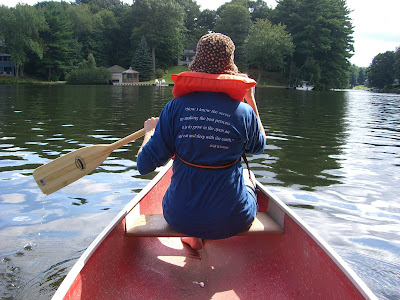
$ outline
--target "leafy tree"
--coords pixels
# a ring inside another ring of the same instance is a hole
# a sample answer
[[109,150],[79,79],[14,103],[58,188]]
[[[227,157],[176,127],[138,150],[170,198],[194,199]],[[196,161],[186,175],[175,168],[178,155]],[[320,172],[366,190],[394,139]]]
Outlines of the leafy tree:
[[77,54],[79,54],[79,45],[74,38],[73,25],[66,12],[66,8],[68,4],[55,2],[43,2],[36,5],[43,8],[44,14],[50,29],[40,32],[45,45],[45,52],[40,63],[42,70],[47,73],[47,77],[48,81],[57,80],[64,76],[66,72],[70,69],[77,58]]
[[93,49],[92,51],[97,58],[99,65],[108,66],[112,64],[117,60],[117,56],[118,52],[115,51],[115,45],[118,45],[118,39],[119,25],[115,16],[113,12],[108,10],[102,10],[95,14],[94,18],[95,22],[95,28],[93,36],[94,40]]
[[216,23],[217,17],[217,12],[214,10],[204,9],[206,10],[201,11],[197,24],[200,31],[201,31],[201,35],[199,38],[203,35],[213,31],[214,28]]
[[251,27],[245,43],[245,50],[249,65],[260,69],[267,70],[271,68],[275,68],[280,69],[284,67],[286,57],[292,55],[294,48],[291,36],[286,31],[286,26],[280,24],[274,25],[268,20],[258,19]]
[[360,67],[359,70],[357,84],[360,85],[364,85],[366,78],[366,68]]
[[96,26],[95,15],[90,11],[89,5],[85,4],[81,4],[77,5],[68,5],[66,11],[68,18],[72,24],[73,34],[74,38],[79,45],[80,49],[79,58],[87,57],[88,53],[93,53],[95,48],[96,43],[95,34]]
[[139,72],[140,76],[140,81],[147,81],[151,79],[152,79],[154,72],[153,74],[152,63],[152,57],[145,38],[143,36],[141,40],[141,41],[136,51],[134,60],[132,64],[134,69]]
[[394,80],[394,67],[393,67],[395,59],[395,55],[393,51],[387,51],[387,52],[376,55],[373,60],[367,72],[370,86],[378,88],[383,88],[387,85],[392,84]]
[[120,13],[123,9],[124,5],[122,1],[118,0],[76,0],[75,3],[81,5],[81,4],[85,4],[89,6],[92,12],[95,14],[103,10],[107,10],[112,12],[115,14],[120,15]]
[[269,7],[268,6],[266,2],[262,0],[258,0],[254,1],[248,1],[249,3],[249,8],[251,12],[251,18],[254,23],[257,19],[268,19],[272,11],[273,10]]
[[397,47],[395,51],[394,64],[394,73],[395,79],[396,79],[400,80],[400,46],[398,47]]
[[232,39],[235,44],[236,48],[235,53],[235,58],[239,61],[245,61],[243,46],[248,34],[251,24],[250,12],[246,7],[234,4],[230,4],[225,6],[220,12],[220,15],[216,22],[215,31],[222,33],[228,36]]
[[[182,7],[173,0],[136,0],[133,5],[134,29],[132,33],[132,39],[134,40],[144,36],[151,49],[153,68],[153,72],[155,72],[156,60],[156,51],[161,54],[170,52],[170,57],[176,61],[181,54],[183,48],[184,12]],[[170,48],[165,49],[165,45]],[[174,41],[174,43],[168,42],[170,41]]]
[[346,87],[348,80],[348,70],[349,64],[348,59],[352,56],[353,48],[353,39],[352,37],[353,29],[349,15],[350,12],[346,5],[346,0],[280,0],[271,17],[276,24],[280,22],[286,25],[293,38],[293,42],[296,46],[291,63],[291,77],[292,83],[299,79],[309,80],[313,77],[313,83],[316,89],[324,89]]
[[190,43],[198,40],[202,36],[202,32],[197,23],[201,13],[200,10],[200,6],[195,1],[191,0],[175,0],[183,9],[185,14],[184,15],[184,26],[186,30],[185,34],[186,38],[186,43]]
[[1,27],[0,31],[6,45],[7,50],[10,54],[16,68],[16,76],[23,75],[23,65],[29,61],[29,55],[32,54],[40,59],[43,55],[43,44],[39,34],[40,31],[48,28],[42,12],[34,7],[27,5],[16,4],[16,7],[7,11],[2,5],[1,14]]
[[352,87],[356,86],[358,82],[359,72],[359,68],[355,65],[353,63],[349,69],[349,83]]
[[96,66],[96,62],[94,57],[92,53],[91,52],[88,56],[87,60],[84,60],[78,64],[78,69],[83,70],[90,69],[94,69],[98,66]]
[[109,70],[104,67],[96,67],[96,62],[93,54],[89,54],[87,60],[83,60],[83,61],[79,63],[77,67],[67,74],[66,78],[67,84],[97,84],[95,85],[102,84],[108,84],[111,79],[111,74]]

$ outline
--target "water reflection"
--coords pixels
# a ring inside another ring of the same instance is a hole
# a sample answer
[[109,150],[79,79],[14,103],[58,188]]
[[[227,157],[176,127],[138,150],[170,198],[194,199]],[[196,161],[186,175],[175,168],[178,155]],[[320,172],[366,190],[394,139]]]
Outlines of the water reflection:
[[299,93],[299,91],[284,91],[275,89],[262,89],[258,88],[256,96],[262,118],[268,134],[267,158],[265,162],[260,162],[261,168],[271,166],[276,174],[271,182],[270,176],[261,176],[261,181],[266,184],[273,185],[282,185],[289,186],[294,185],[298,188],[311,191],[320,186],[327,186],[340,182],[340,176],[326,170],[340,169],[340,165],[335,158],[341,154],[346,136],[346,125],[343,121],[346,110],[347,100],[344,93],[327,92]]
[[[76,259],[95,237],[108,223],[156,174],[140,176],[136,168],[136,155],[141,139],[114,151],[106,161],[90,175],[49,196],[42,195],[31,175],[35,168],[73,150],[87,145],[111,143],[141,128],[148,117],[158,116],[166,103],[172,96],[171,87],[83,86],[0,86],[0,260],[0,293],[5,297],[21,299],[50,297]],[[341,92],[307,92],[257,88],[256,95],[261,116],[268,135],[267,147],[263,154],[249,157],[250,165],[258,180],[269,188],[295,211],[345,259],[362,279],[383,299],[394,299],[400,296],[395,284],[400,281],[400,259],[398,255],[400,236],[399,172],[400,160],[400,96],[351,91]]]

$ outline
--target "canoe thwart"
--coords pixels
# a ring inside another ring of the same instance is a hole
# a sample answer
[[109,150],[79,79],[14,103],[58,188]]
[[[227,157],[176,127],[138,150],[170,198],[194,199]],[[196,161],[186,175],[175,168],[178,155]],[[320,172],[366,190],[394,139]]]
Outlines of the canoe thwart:
[[[126,217],[126,236],[141,237],[181,237],[186,235],[178,232],[171,228],[165,220],[162,214],[151,214],[147,215],[139,215],[136,219]],[[256,217],[252,225],[249,230],[238,234],[240,236],[269,234],[283,234],[283,230],[266,212],[258,212]]]

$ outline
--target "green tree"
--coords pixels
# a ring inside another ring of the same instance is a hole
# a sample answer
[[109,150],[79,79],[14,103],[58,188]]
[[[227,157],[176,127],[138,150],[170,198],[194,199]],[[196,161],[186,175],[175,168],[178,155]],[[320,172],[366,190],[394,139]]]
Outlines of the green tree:
[[235,52],[235,57],[238,61],[243,62],[245,61],[244,51],[243,48],[245,40],[247,37],[251,24],[252,24],[249,11],[246,7],[234,4],[230,4],[223,7],[220,12],[220,15],[216,22],[215,31],[222,33],[228,36],[232,39],[235,44],[236,49]]
[[97,58],[98,64],[104,66],[108,66],[112,64],[118,59],[117,56],[118,53],[114,46],[119,44],[117,39],[120,28],[116,18],[113,12],[108,10],[102,10],[95,14],[94,18],[95,22],[95,28],[93,36],[94,42],[92,51]]
[[134,60],[132,64],[134,69],[139,72],[140,76],[140,81],[147,81],[151,79],[152,79],[154,72],[153,74],[152,63],[152,59],[150,51],[145,38],[143,36],[141,40],[141,41],[136,51]]
[[286,25],[293,38],[293,42],[296,46],[290,66],[292,83],[297,83],[296,80],[309,80],[313,79],[313,83],[316,89],[325,89],[346,87],[348,80],[348,75],[349,59],[354,51],[352,34],[353,28],[349,15],[350,12],[346,5],[346,0],[280,0],[271,17],[275,23],[282,23]]
[[350,66],[349,71],[349,82],[350,86],[354,87],[355,86],[358,84],[359,70],[359,68],[355,65],[354,64]]
[[366,68],[362,67],[360,67],[359,70],[357,84],[360,85],[364,85],[366,78]]
[[[172,0],[136,0],[133,5],[133,17],[135,27],[132,33],[132,40],[139,40],[144,35],[151,49],[153,68],[153,73],[155,73],[156,63],[156,52],[161,53],[170,53],[169,57],[172,57],[175,62],[181,54],[183,47],[184,35],[183,37],[184,27],[184,13],[183,9],[179,4]],[[166,46],[170,48],[165,49]]]
[[274,25],[268,20],[258,19],[251,27],[244,47],[249,66],[264,70],[267,70],[271,68],[276,69],[282,69],[285,64],[285,58],[292,55],[294,48],[291,36],[286,31],[286,26],[280,24]]
[[217,18],[217,12],[214,10],[204,9],[206,10],[201,11],[197,24],[201,32],[201,36],[199,38],[203,35],[204,35],[214,30]]
[[48,28],[41,10],[28,5],[17,4],[15,8],[11,8],[8,12],[2,5],[1,13],[2,23],[0,30],[7,50],[10,54],[16,68],[16,76],[23,75],[24,64],[29,61],[29,55],[32,54],[38,59],[42,58],[43,54],[43,44],[39,34],[40,31]]
[[272,9],[268,6],[266,2],[262,0],[257,0],[255,1],[248,1],[249,3],[249,8],[251,12],[251,18],[254,23],[257,19],[268,19],[272,11]]
[[64,76],[71,68],[76,61],[80,52],[79,45],[74,38],[73,25],[66,12],[66,7],[70,4],[54,2],[42,2],[37,5],[43,8],[43,9],[46,20],[49,26],[49,30],[42,31],[41,36],[45,45],[45,52],[40,63],[43,72],[47,73],[47,81],[58,80]]
[[202,36],[202,32],[198,25],[198,20],[201,14],[200,10],[200,6],[195,1],[191,0],[174,0],[184,9],[184,26],[186,30],[185,34],[186,38],[186,43],[190,43],[198,40]]
[[96,28],[95,15],[90,11],[89,5],[85,4],[81,4],[77,5],[70,5],[66,7],[66,11],[68,18],[72,24],[73,34],[74,38],[78,43],[81,51],[78,56],[81,58],[86,57],[89,53],[93,53],[96,46],[95,33]]
[[93,54],[89,54],[87,60],[84,60],[78,64],[78,66],[66,75],[66,80],[68,84],[82,84],[86,85],[90,84],[101,85],[108,84],[111,79],[111,74],[109,70],[104,67],[97,67],[95,59]]
[[124,5],[122,1],[118,0],[76,0],[75,3],[81,5],[79,4],[84,4],[88,5],[93,13],[95,14],[103,10],[107,10],[112,12],[115,14],[119,15],[122,10]]
[[395,55],[393,51],[387,51],[387,52],[376,55],[373,60],[367,72],[370,86],[382,89],[387,85],[393,84],[394,80],[394,67],[393,67],[395,60]]
[[87,58],[87,60],[84,60],[78,64],[78,69],[82,70],[91,69],[95,69],[97,67],[96,62],[96,61],[93,54],[91,53],[90,53]]
[[398,47],[397,47],[395,51],[394,64],[394,75],[395,79],[396,79],[400,80],[400,46]]

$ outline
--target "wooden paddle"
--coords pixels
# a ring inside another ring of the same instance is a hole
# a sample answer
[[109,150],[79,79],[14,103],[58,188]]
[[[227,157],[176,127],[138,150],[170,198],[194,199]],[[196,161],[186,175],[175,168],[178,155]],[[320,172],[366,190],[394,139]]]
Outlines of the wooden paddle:
[[35,180],[43,193],[47,195],[52,193],[68,185],[93,171],[95,169],[110,155],[112,151],[136,139],[141,137],[145,134],[145,130],[142,129],[126,137],[111,144],[103,144],[84,147],[64,155],[50,162],[35,169],[33,173]]

